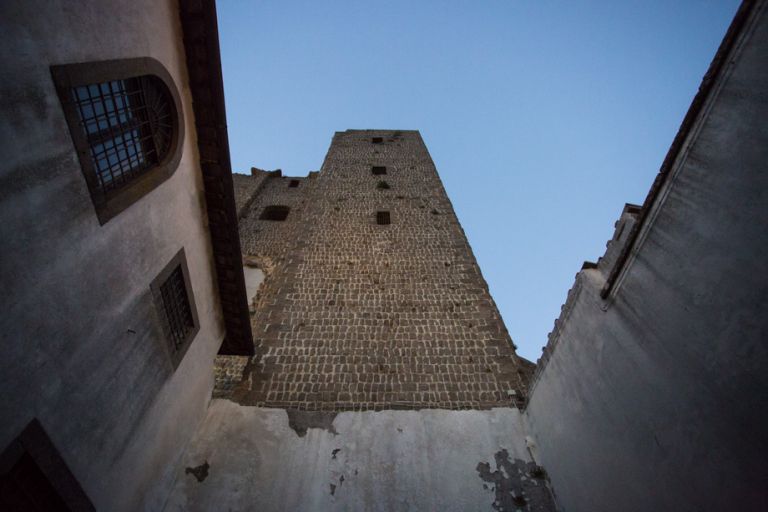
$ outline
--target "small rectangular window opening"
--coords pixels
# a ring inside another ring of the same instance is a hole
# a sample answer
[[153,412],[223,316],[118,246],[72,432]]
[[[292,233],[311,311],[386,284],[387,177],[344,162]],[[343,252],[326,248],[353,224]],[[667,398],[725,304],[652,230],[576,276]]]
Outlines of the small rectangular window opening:
[[290,211],[290,207],[281,205],[270,205],[265,208],[260,217],[260,220],[281,221],[285,221]]
[[195,328],[181,265],[178,265],[171,273],[165,282],[160,285],[160,291],[172,345],[171,347],[174,352],[179,351],[185,343],[188,333]]
[[390,223],[390,212],[388,211],[378,211],[377,214],[376,218],[378,226],[379,225],[389,225]]
[[299,186],[300,182],[299,180],[290,180],[289,184],[289,188],[296,188]]
[[155,278],[150,286],[166,342],[167,352],[174,369],[177,368],[194,338],[199,330],[199,323],[184,250],[183,247]]
[[373,175],[385,175],[387,174],[386,169],[388,169],[384,166],[373,166],[371,170]]
[[375,144],[380,144],[383,142],[383,138],[381,137],[372,137],[371,142]]

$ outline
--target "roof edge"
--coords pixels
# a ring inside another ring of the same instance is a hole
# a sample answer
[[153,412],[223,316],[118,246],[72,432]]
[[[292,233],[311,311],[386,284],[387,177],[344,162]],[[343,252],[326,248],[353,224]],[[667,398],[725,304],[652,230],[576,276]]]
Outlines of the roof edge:
[[646,198],[640,208],[639,217],[628,237],[627,241],[604,285],[599,295],[604,299],[609,296],[626,265],[630,255],[636,244],[640,233],[646,222],[651,208],[656,201],[662,189],[669,179],[673,165],[681,151],[684,143],[696,122],[727,62],[727,57],[734,47],[758,1],[754,0],[743,0],[732,21],[711,63],[665,157]]
[[229,355],[254,355],[254,349],[242,263],[242,258],[229,149],[215,0],[180,0],[179,8],[190,90],[192,98],[199,154],[217,283],[225,327],[225,337],[218,353]]

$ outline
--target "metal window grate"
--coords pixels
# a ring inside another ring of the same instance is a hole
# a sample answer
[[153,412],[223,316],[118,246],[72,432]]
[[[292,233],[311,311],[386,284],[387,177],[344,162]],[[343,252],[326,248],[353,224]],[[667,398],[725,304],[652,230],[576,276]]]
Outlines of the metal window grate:
[[388,169],[384,166],[372,166],[371,170],[373,175],[385,175],[387,174],[386,170]]
[[378,210],[376,220],[377,218],[377,224],[382,225],[389,225],[390,223],[390,212],[388,211],[379,211]]
[[181,264],[174,269],[166,280],[161,284],[160,289],[163,306],[169,330],[173,350],[176,351],[183,345],[190,330],[194,328],[194,324]]
[[74,87],[71,92],[79,117],[79,121],[88,142],[98,188],[104,192],[120,188],[163,160],[171,148],[173,125],[171,100],[159,78],[150,76],[139,77]]

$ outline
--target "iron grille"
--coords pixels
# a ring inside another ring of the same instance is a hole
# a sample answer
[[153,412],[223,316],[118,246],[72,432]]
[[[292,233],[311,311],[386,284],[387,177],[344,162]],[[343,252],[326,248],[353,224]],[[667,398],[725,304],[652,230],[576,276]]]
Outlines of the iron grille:
[[387,174],[385,166],[372,166],[372,174],[375,175],[383,175]]
[[75,87],[70,90],[79,115],[79,121],[88,142],[91,158],[99,190],[106,192],[122,187],[165,159],[170,149],[173,131],[173,125],[171,100],[161,80],[150,75]]
[[378,211],[377,214],[377,224],[382,225],[386,225],[390,224],[390,212],[388,211]]
[[190,330],[194,329],[194,324],[181,265],[178,265],[171,273],[164,283],[160,285],[160,290],[173,350],[176,351],[183,345]]

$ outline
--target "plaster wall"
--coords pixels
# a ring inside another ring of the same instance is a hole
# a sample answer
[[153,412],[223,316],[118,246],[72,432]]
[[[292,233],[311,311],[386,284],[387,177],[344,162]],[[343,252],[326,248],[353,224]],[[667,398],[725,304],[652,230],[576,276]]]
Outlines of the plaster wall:
[[611,295],[605,301],[598,296],[610,267],[581,270],[538,369],[525,415],[534,454],[548,472],[559,503],[565,511],[732,510],[766,510],[768,506],[768,470],[764,462],[768,447],[768,330],[768,172],[768,95],[768,17],[764,2],[759,2],[736,44],[697,122],[693,127],[641,231],[638,242]]
[[[534,466],[526,449],[519,410],[509,408],[457,411],[436,410],[323,413],[308,413],[239,405],[228,400],[214,399],[207,418],[184,456],[176,484],[165,510],[191,512],[217,510],[302,511],[313,512],[331,510],[376,511],[509,511],[518,510],[551,512],[555,509],[545,480],[531,476]],[[514,506],[511,493],[524,496],[525,505]],[[308,422],[300,415],[318,415]]]
[[[188,87],[178,10],[176,2],[134,1],[130,2],[54,1],[4,1],[0,7],[0,25],[4,38],[0,76],[0,154],[0,237],[3,241],[0,335],[0,387],[0,448],[9,444],[32,418],[37,417],[98,510],[158,510],[163,502],[173,466],[205,412],[213,382],[211,364],[223,337],[195,138],[194,119]],[[181,97],[186,133],[180,165],[171,178],[101,227],[98,222],[49,71],[50,65],[149,56],[161,62],[171,74]],[[151,298],[149,284],[181,247],[185,249],[201,327],[179,367],[174,371],[163,349],[164,340]]]

